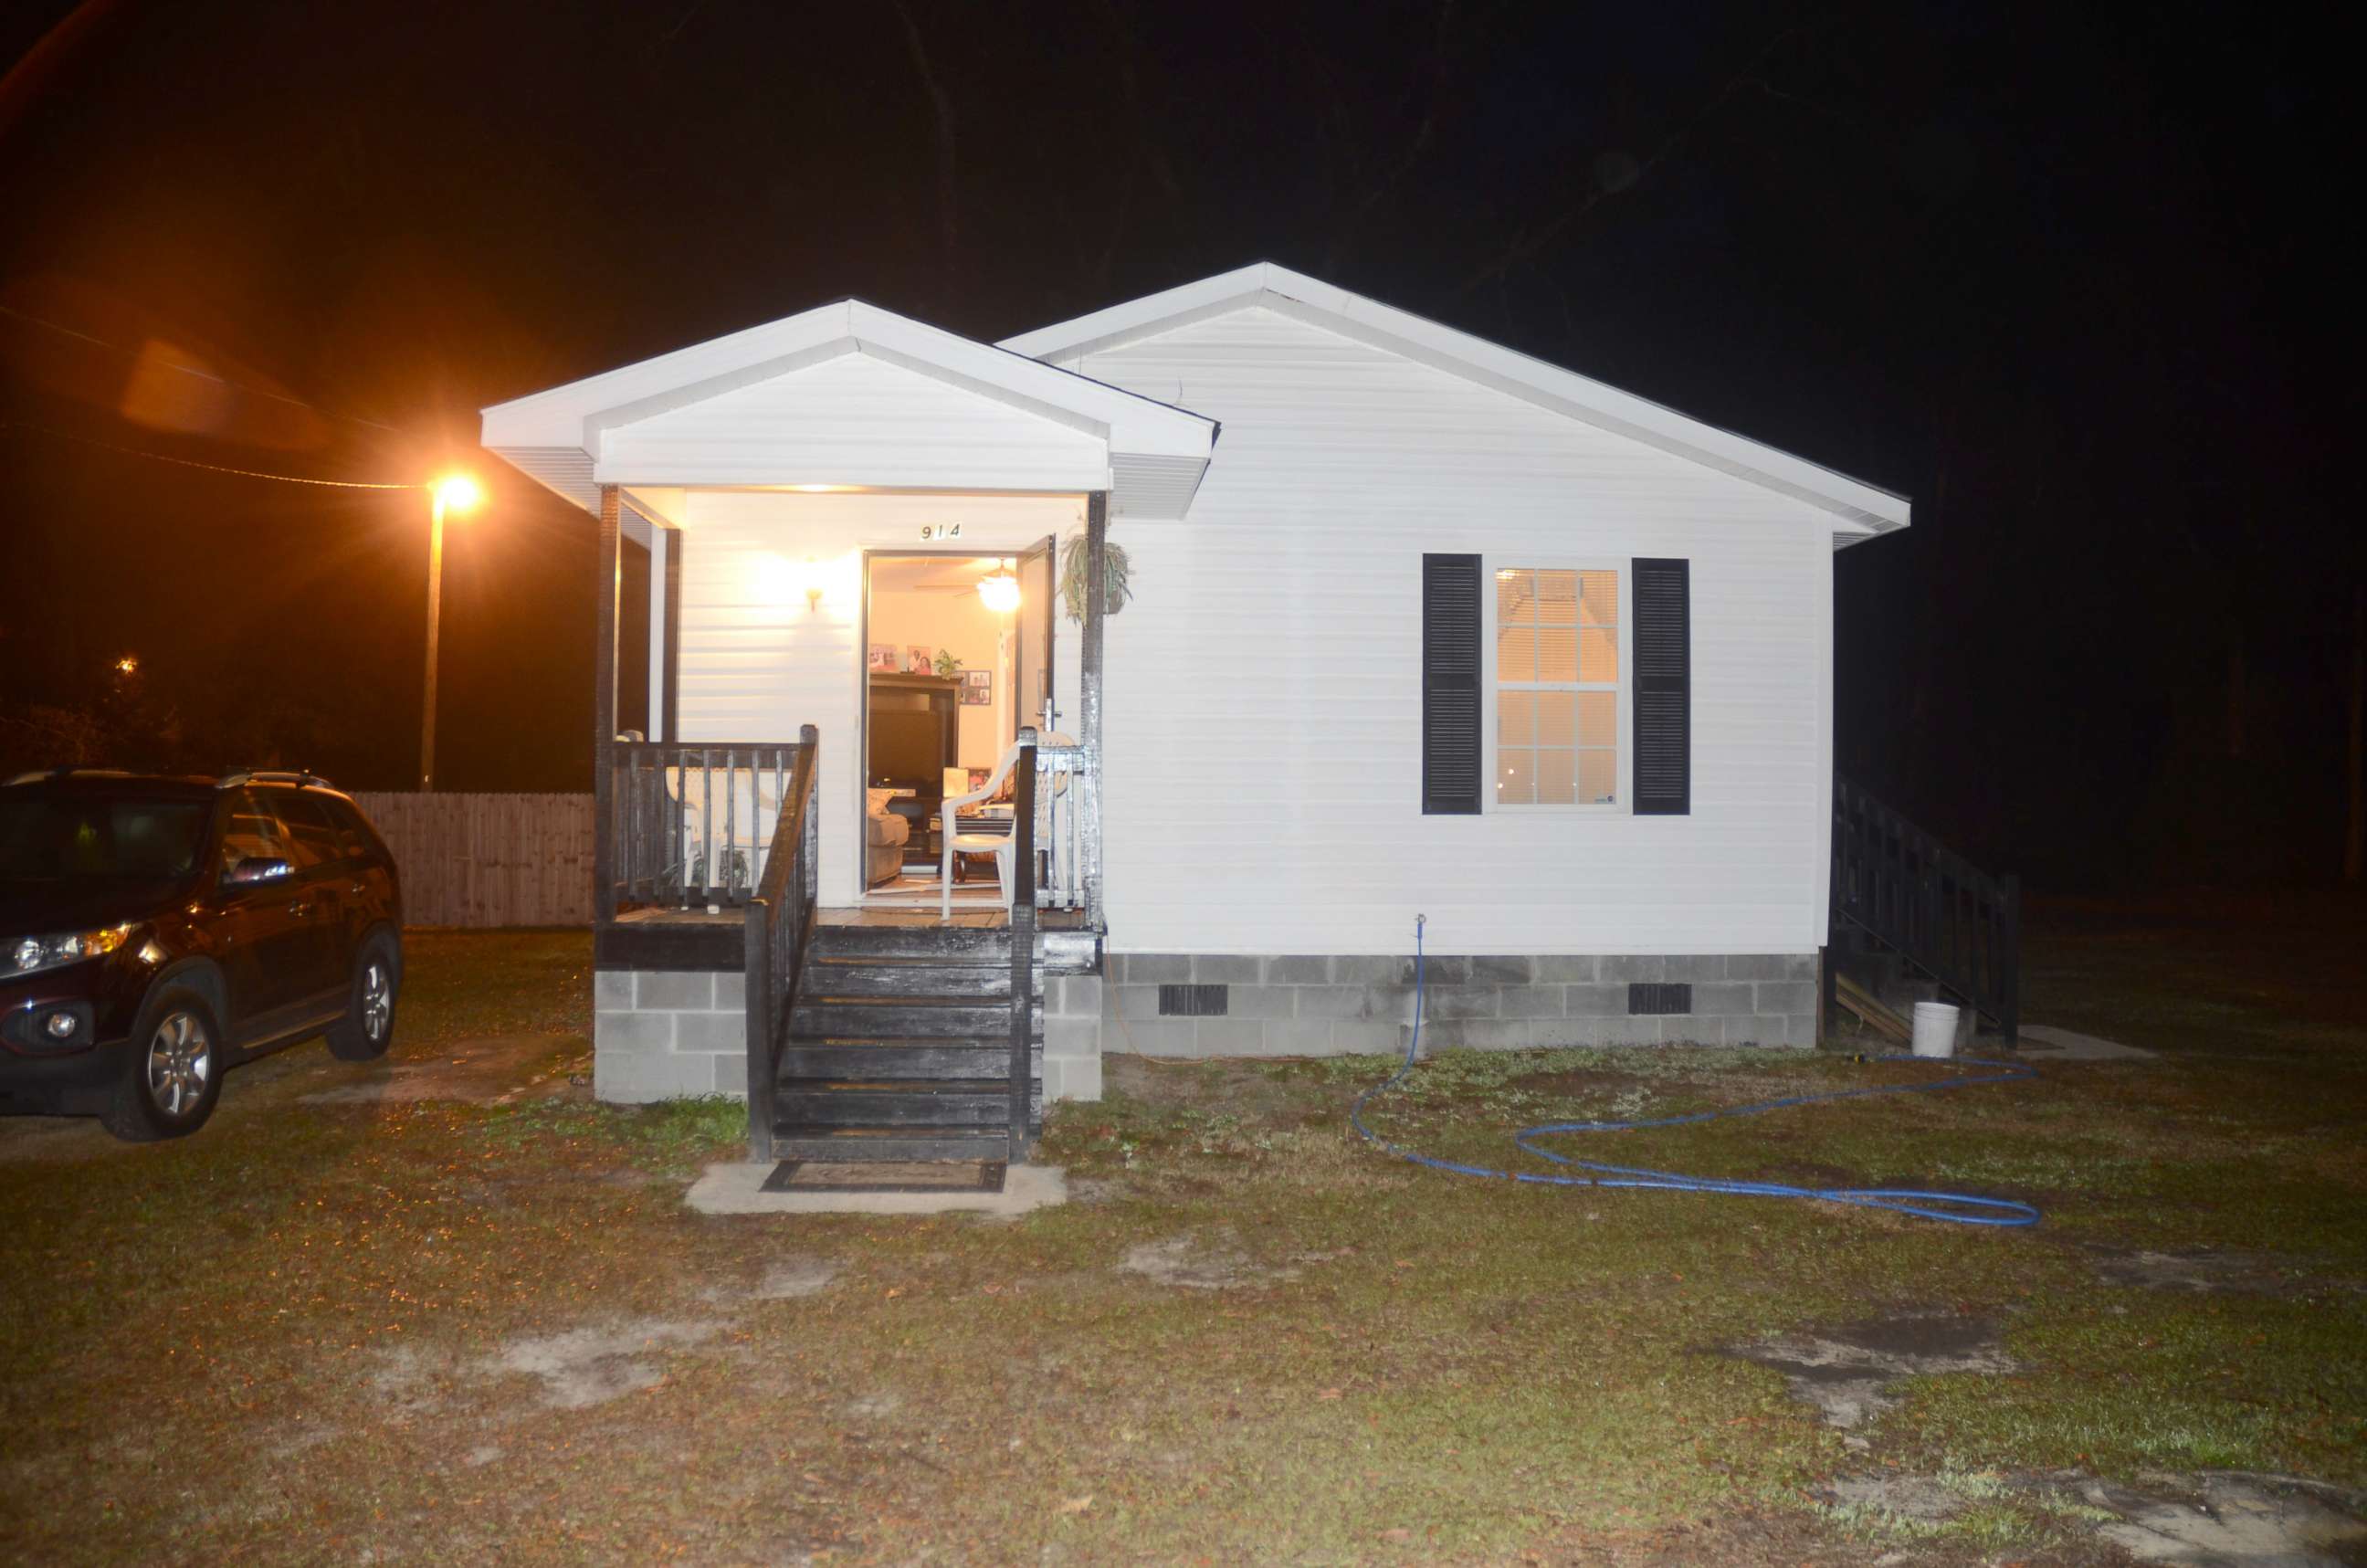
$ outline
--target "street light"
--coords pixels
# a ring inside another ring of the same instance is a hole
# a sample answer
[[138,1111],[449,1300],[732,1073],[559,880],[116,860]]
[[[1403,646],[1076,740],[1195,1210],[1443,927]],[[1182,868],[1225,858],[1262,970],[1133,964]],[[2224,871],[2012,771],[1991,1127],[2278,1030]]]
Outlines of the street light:
[[481,499],[481,489],[474,479],[464,474],[450,474],[427,485],[431,498],[431,528],[426,618],[425,691],[421,749],[421,791],[433,792],[441,572],[444,525],[447,510],[461,515],[474,508]]

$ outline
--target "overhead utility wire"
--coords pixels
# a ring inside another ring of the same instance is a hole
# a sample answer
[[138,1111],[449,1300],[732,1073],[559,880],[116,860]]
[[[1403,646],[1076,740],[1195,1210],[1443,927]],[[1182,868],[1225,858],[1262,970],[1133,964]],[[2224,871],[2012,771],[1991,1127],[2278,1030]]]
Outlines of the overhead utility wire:
[[24,430],[124,455],[230,475],[321,487],[377,491],[403,491],[427,488],[417,483],[403,483],[343,481],[282,474],[216,464],[125,447],[26,422],[0,418],[0,428]]

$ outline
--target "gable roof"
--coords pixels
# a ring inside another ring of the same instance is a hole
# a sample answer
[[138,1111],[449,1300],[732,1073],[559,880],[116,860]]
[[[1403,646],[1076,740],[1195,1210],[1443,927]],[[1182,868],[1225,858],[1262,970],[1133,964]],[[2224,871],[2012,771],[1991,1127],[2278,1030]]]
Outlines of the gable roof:
[[[1073,487],[1112,489],[1114,509],[1152,516],[1180,516],[1206,464],[1217,427],[1215,420],[849,299],[482,409],[482,444],[577,505],[596,508],[598,485],[608,483],[653,486],[697,483],[935,485],[945,482],[923,463],[902,475],[892,466],[859,472],[830,471],[828,453],[801,452],[780,458],[778,469],[752,472],[744,460],[730,478],[694,472],[626,472],[627,464],[648,464],[645,455],[610,463],[610,437],[651,422],[697,426],[700,405],[728,407],[732,395],[855,354],[1092,438],[1096,475]],[[926,444],[928,432],[917,429],[910,438],[916,450]],[[1064,472],[1053,476],[1063,489],[1080,476]]]
[[1911,509],[1908,499],[1574,372],[1268,262],[1261,262],[1002,340],[1005,350],[1047,361],[1069,361],[1247,307],[1266,308],[1492,388],[1529,403],[1713,467],[1805,502],[1832,516],[1836,548],[1908,526]]

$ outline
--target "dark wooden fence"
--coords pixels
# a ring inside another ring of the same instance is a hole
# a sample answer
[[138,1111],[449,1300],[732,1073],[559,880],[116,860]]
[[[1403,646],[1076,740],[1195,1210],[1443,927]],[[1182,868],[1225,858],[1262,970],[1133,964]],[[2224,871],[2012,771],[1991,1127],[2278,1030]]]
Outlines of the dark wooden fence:
[[447,926],[589,926],[594,911],[595,816],[592,794],[363,792],[354,797],[389,846],[399,866],[406,924]]

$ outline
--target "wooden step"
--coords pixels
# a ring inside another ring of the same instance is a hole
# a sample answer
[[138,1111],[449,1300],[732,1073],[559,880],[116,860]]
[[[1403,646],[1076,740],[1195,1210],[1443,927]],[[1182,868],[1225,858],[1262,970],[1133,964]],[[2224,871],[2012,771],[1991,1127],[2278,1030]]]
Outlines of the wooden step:
[[[985,1085],[976,1081],[913,1080],[898,1083],[823,1082],[808,1080],[783,1082],[776,1099],[776,1123],[813,1127],[849,1127],[948,1129],[1008,1126],[1012,1104],[1005,1085]],[[1031,1084],[1031,1116],[1034,1094],[1039,1092]]]
[[1011,937],[1008,928],[929,926],[836,926],[824,924],[815,926],[814,956],[827,958],[870,957],[922,958],[947,963],[985,964],[999,962],[1007,969],[1011,954]]
[[1912,1028],[1910,1021],[1886,1006],[1871,993],[1846,975],[1835,974],[1835,1001],[1874,1030],[1893,1040],[1904,1042],[1911,1040]]
[[[817,956],[806,968],[800,986],[813,994],[833,996],[930,997],[968,996],[1009,998],[1011,975],[1009,965],[951,963],[934,958],[860,956],[842,957]],[[1035,975],[1034,989],[1041,995],[1044,977],[1039,966]]]
[[[793,1040],[875,1040],[891,1039],[1008,1039],[1012,1018],[1011,1004],[968,997],[899,997],[834,996],[818,989],[801,992],[788,1030]],[[1031,1010],[1030,1035],[1039,1038],[1043,1031],[1043,1005],[1039,995]]]
[[784,1083],[795,1079],[834,1079],[869,1081],[917,1079],[1002,1081],[1008,1076],[1011,1058],[1008,1039],[902,1039],[824,1043],[794,1040],[779,1054],[779,1076]]
[[776,1123],[772,1150],[776,1159],[800,1159],[822,1162],[893,1162],[943,1160],[1014,1159],[1007,1127],[999,1131],[976,1129],[928,1131],[892,1128],[851,1128]]

